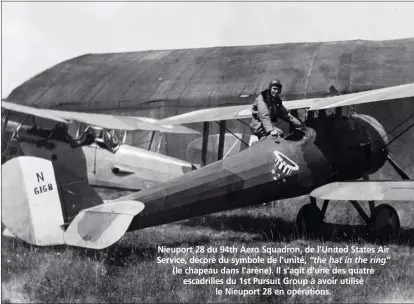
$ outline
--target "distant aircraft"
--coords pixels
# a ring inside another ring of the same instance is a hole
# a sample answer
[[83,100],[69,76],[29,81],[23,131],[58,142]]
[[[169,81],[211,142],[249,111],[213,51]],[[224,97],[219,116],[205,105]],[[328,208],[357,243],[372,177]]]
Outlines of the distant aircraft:
[[[329,200],[349,200],[366,222],[370,232],[377,237],[396,237],[400,228],[398,214],[392,206],[385,204],[375,206],[374,201],[392,200],[405,201],[414,201],[414,182],[388,156],[388,137],[382,125],[373,117],[358,114],[344,115],[341,107],[364,103],[403,98],[414,96],[414,84],[399,86],[339,96],[291,101],[284,102],[288,110],[303,109],[307,111],[306,127],[291,133],[277,143],[269,136],[240,152],[166,182],[104,204],[88,185],[84,184],[75,189],[71,189],[70,176],[49,161],[27,157],[19,157],[5,163],[2,168],[3,180],[3,206],[2,221],[12,234],[25,241],[37,245],[48,245],[65,244],[87,248],[102,249],[116,242],[126,232],[220,211],[276,200],[310,194],[311,201],[299,210],[296,223],[301,232],[316,231],[322,223]],[[157,124],[175,124],[218,121],[251,117],[250,106],[239,106],[201,110],[158,121]],[[401,176],[402,181],[355,181],[381,169],[387,158]],[[361,207],[357,200],[369,200],[370,217]],[[224,132],[220,132],[219,149],[223,149]],[[322,211],[317,207],[316,199],[324,199]],[[335,108],[335,114],[329,115],[325,112],[329,108]]]
[[[185,159],[191,162],[191,163],[199,168],[203,165],[214,162],[219,159],[232,156],[245,149],[258,141],[257,135],[229,132],[224,134],[224,136],[220,136],[220,134],[214,134],[198,138],[189,143],[186,150],[186,155]],[[219,150],[222,155],[219,158]],[[204,137],[209,140],[204,141]]]
[[[133,190],[137,191],[182,175],[194,169],[191,163],[175,158],[150,151],[152,142],[149,143],[148,150],[124,144],[117,134],[115,130],[124,130],[124,137],[127,131],[138,130],[147,130],[152,131],[152,140],[155,132],[198,134],[200,133],[187,127],[155,124],[156,120],[149,118],[74,112],[42,109],[19,105],[3,101],[2,106],[3,110],[7,111],[3,116],[3,131],[2,138],[4,143],[2,151],[2,162],[19,155],[25,155],[38,157],[50,160],[59,165],[67,168],[80,179],[86,179],[90,185],[112,189]],[[37,125],[35,117],[52,120],[55,127],[49,128],[44,128]],[[73,138],[68,132],[68,124],[78,123],[77,128],[78,138]],[[25,114],[18,122],[8,121],[8,112]]]

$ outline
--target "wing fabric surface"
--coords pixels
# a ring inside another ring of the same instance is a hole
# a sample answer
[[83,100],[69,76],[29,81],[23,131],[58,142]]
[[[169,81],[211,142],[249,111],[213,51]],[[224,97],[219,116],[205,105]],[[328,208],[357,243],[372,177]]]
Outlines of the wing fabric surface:
[[[131,130],[148,130],[169,133],[184,133],[199,134],[198,131],[182,126],[176,126],[181,124],[210,121],[214,121],[251,118],[251,105],[244,105],[203,109],[159,120],[149,118],[102,114],[52,110],[42,109],[19,105],[3,101],[2,108],[63,122],[77,121],[110,129]],[[337,96],[332,97],[285,101],[284,106],[289,110],[299,109],[316,110],[366,103],[404,98],[410,97],[414,96],[414,84],[403,85],[368,91]]]
[[160,120],[156,123],[163,124],[182,124],[200,122],[226,120],[237,119],[252,118],[251,111],[252,105],[241,105],[239,106],[221,107],[198,110],[186,113]]
[[[127,230],[133,218],[146,207],[142,202],[129,200],[108,201],[104,203],[92,187],[78,179],[75,175],[67,174],[67,169],[59,166],[46,159],[28,156],[20,156],[5,162],[2,166],[2,175],[3,179],[2,188],[2,223],[8,229],[8,233],[26,242],[37,246],[60,245],[64,244],[87,248],[100,249],[108,247],[120,239]],[[69,223],[68,229],[63,228]]]
[[72,121],[82,122],[87,124],[109,129],[130,130],[142,130],[157,131],[165,133],[178,133],[199,134],[199,132],[190,128],[183,126],[177,126],[155,123],[159,120],[143,117],[138,117],[115,115],[88,113],[42,109],[25,106],[3,101],[1,106],[5,109],[18,112],[37,116],[43,118],[50,119],[61,122],[68,123]]
[[336,182],[325,185],[312,191],[310,195],[318,199],[327,200],[341,200],[348,201],[352,200],[367,201],[373,200],[378,201],[388,200],[395,201],[414,201],[414,180],[405,180],[403,181],[366,181],[344,182]]
[[382,101],[405,98],[414,96],[414,83],[408,84],[361,92],[342,95],[324,98],[307,99],[301,100],[290,101],[283,103],[288,110],[306,108],[309,110],[318,110],[359,104]]
[[34,115],[40,117],[57,121],[61,122],[68,123],[68,121],[60,116],[53,113],[50,113],[43,109],[39,109],[20,105],[4,101],[2,101],[2,108],[9,110],[26,114],[30,115]]
[[[284,106],[289,110],[301,109],[314,110],[318,110],[367,103],[381,101],[391,100],[410,97],[414,96],[414,83],[412,84],[408,84],[380,89],[330,97],[287,101],[283,102]],[[199,110],[163,119],[157,122],[159,124],[182,124],[200,122],[225,120],[251,118],[251,105],[239,105],[241,106],[236,106],[213,108]]]

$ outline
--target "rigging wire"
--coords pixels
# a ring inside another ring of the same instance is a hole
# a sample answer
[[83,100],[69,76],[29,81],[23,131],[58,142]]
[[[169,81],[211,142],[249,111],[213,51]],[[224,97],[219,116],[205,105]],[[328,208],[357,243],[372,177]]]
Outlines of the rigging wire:
[[[412,125],[405,130],[401,133],[392,139],[388,144],[384,146],[384,148],[388,146],[391,143],[398,139],[399,140],[403,143],[412,148],[414,148],[412,145],[400,138],[401,135],[410,129],[413,125]],[[382,138],[382,139],[386,138],[386,137],[397,129],[412,118],[414,117],[414,114],[411,115],[399,124],[389,131],[385,130],[387,132]],[[372,123],[376,124],[379,127],[383,128],[383,126],[374,122]],[[389,149],[389,151],[396,155],[397,154]],[[354,109],[354,113],[359,114],[355,111]]]
[[[230,130],[225,126],[223,126],[225,130],[232,134],[235,137],[242,142],[248,146],[250,145],[242,139],[243,138],[238,137],[235,133]],[[221,124],[217,121],[214,121],[219,125]]]
[[250,125],[243,121],[244,120],[238,119],[237,118],[238,121],[244,124],[248,127],[250,128]]
[[400,137],[414,126],[414,123],[412,124],[398,135],[390,141],[384,146],[386,147],[392,143],[393,142]]
[[401,142],[414,149],[414,146],[410,144],[404,140],[400,138],[395,138],[397,139],[401,141]]
[[[147,138],[150,133],[154,131],[150,131],[145,130],[147,131],[142,132],[142,134],[138,134],[137,138],[133,138],[134,133],[131,132],[131,142],[134,141],[134,146],[136,146],[144,144],[150,142],[150,140],[147,140],[142,142],[141,140],[143,140]],[[138,133],[137,131],[136,133]]]
[[387,134],[382,137],[384,138],[401,126],[406,122],[409,121],[413,116],[414,118],[414,114],[413,114],[406,119],[391,130],[387,132]]
[[[414,149],[414,146],[410,144],[401,138],[398,138],[398,140],[399,140],[408,146]],[[395,129],[399,127],[400,126],[405,123],[405,121],[403,122],[399,125],[397,126],[392,130],[391,131],[385,130],[387,133],[386,137],[387,135],[395,131]],[[391,122],[393,121],[387,117],[385,117],[385,119]],[[414,113],[412,116],[407,119],[409,119],[414,116]],[[382,137],[385,138],[385,137],[386,136]]]

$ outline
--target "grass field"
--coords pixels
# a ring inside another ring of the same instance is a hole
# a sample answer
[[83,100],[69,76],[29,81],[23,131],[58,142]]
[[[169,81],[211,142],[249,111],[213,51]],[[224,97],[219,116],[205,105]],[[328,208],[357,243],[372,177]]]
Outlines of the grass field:
[[[311,286],[315,289],[329,289],[330,295],[317,296],[263,295],[242,296],[238,295],[216,295],[215,287],[224,288],[219,285],[183,285],[183,279],[198,277],[194,275],[172,275],[172,268],[181,264],[157,264],[157,257],[172,258],[177,256],[189,259],[191,254],[158,253],[158,246],[179,247],[214,246],[235,246],[239,253],[201,253],[196,256],[208,258],[224,256],[230,258],[253,257],[266,255],[240,253],[240,247],[273,247],[285,245],[303,250],[299,255],[309,260],[311,254],[304,252],[305,247],[322,245],[343,247],[347,246],[370,247],[377,249],[381,244],[370,243],[353,209],[340,204],[328,210],[327,221],[340,224],[327,223],[318,238],[306,239],[298,237],[293,222],[300,205],[305,202],[305,198],[218,213],[203,217],[128,233],[117,243],[106,250],[96,251],[63,246],[53,247],[34,247],[15,239],[2,238],[2,302],[26,302],[83,303],[134,302],[157,303],[161,302],[200,303],[218,302],[229,303],[247,302],[252,303],[270,303],[357,302],[414,303],[414,248],[412,218],[409,207],[399,209],[403,231],[398,240],[383,245],[388,246],[390,259],[385,265],[369,264],[367,268],[374,269],[374,274],[354,276],[365,280],[363,285],[317,284]],[[241,285],[239,281],[240,275],[233,275],[238,283],[226,287],[246,289],[267,288],[286,290],[294,288],[292,284],[274,285]],[[340,275],[317,275],[302,274],[288,277],[301,279],[322,278],[340,278]],[[283,278],[287,275],[273,273],[272,275],[242,275],[246,278]],[[220,269],[224,265],[215,263],[208,263],[197,268]],[[364,267],[361,263],[347,263],[346,268]],[[226,279],[229,275],[218,273],[213,276],[217,279]],[[359,256],[370,258],[379,255],[374,253],[363,253]],[[341,255],[322,253],[321,257],[338,257]],[[331,263],[323,266],[331,270],[336,265]],[[308,262],[307,266],[322,267]],[[285,257],[292,257],[296,254],[284,254]]]

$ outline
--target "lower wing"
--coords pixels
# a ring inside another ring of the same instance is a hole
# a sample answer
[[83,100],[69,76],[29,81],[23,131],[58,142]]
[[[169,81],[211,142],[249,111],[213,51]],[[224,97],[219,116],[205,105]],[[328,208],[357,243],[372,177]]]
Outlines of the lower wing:
[[329,200],[341,200],[348,201],[352,200],[363,201],[381,201],[385,200],[396,201],[414,201],[414,180],[406,180],[402,181],[365,181],[343,182],[336,182],[325,185],[312,191],[310,195],[318,199]]

